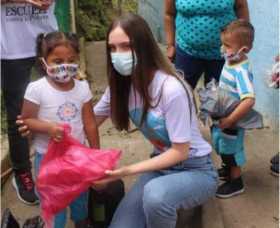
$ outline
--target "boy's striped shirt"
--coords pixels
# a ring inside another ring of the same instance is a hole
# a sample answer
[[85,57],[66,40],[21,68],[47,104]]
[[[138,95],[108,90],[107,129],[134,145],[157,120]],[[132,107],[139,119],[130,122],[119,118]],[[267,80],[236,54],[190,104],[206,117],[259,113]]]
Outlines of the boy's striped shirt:
[[233,96],[242,100],[245,98],[251,97],[255,97],[253,85],[253,76],[250,69],[249,62],[248,60],[247,60],[240,63],[230,66],[226,62],[224,66],[220,77],[219,86],[220,87],[230,92]]

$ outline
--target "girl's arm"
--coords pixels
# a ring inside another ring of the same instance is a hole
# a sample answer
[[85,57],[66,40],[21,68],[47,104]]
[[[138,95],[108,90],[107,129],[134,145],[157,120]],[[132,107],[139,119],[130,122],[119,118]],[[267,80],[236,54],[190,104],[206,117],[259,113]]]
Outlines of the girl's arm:
[[247,0],[235,0],[235,3],[234,8],[237,18],[242,19],[249,21],[250,20],[249,13],[248,5]]
[[167,57],[172,60],[174,60],[173,59],[175,55],[175,21],[176,11],[175,4],[175,0],[165,0],[165,12],[164,19],[165,31],[167,46]]
[[45,121],[37,119],[38,115],[39,107],[40,106],[36,104],[25,99],[24,100],[23,105],[22,112],[21,116],[24,121],[25,125],[27,125],[28,129],[31,131],[48,134],[51,137],[56,141],[61,141],[63,136],[63,128],[56,123],[50,122]]
[[89,144],[91,148],[100,148],[99,136],[97,124],[96,119],[94,114],[92,105],[92,101],[90,100],[83,105],[82,110],[82,116],[85,133],[87,137]]

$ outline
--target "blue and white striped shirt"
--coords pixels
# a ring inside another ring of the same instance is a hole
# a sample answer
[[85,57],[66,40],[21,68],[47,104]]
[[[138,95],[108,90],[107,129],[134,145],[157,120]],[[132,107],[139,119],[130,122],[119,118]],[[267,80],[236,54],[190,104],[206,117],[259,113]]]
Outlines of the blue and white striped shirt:
[[235,97],[241,100],[242,100],[249,97],[253,98],[255,97],[253,85],[253,75],[251,72],[249,62],[250,61],[246,60],[242,62],[237,64],[231,65],[227,65],[229,64],[225,63],[220,77],[219,86],[220,87],[228,91]]

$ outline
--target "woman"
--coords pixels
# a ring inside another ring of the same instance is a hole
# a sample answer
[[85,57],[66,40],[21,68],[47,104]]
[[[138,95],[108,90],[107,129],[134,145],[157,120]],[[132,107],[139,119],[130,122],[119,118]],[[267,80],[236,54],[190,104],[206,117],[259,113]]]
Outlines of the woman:
[[215,194],[217,187],[217,174],[210,157],[211,147],[202,137],[199,129],[192,97],[188,89],[176,75],[174,70],[159,49],[147,24],[141,17],[134,14],[129,14],[116,19],[110,26],[107,37],[107,57],[109,85],[101,99],[94,108],[97,124],[100,126],[104,120],[110,117],[117,130],[129,130],[129,119],[134,123],[143,134],[154,146],[151,156],[146,160],[113,170],[107,170],[108,179],[94,183],[96,188],[102,187],[111,181],[129,175],[142,174],[131,189],[122,200],[111,222],[110,228],[129,228],[133,227],[142,228],[175,228],[178,208],[192,208],[203,203]]
[[220,39],[220,30],[228,23],[238,18],[249,20],[249,14],[248,5],[246,0],[221,0],[217,1],[195,0],[165,0],[165,27],[167,47],[167,55],[170,60],[175,59],[175,66],[184,72],[184,76],[188,83],[193,87],[194,89],[201,75],[204,74],[205,84],[207,84],[213,77],[218,81],[224,62],[221,56],[220,51],[221,42]]
[[176,74],[162,54],[156,43],[146,22],[140,16],[129,14],[114,21],[109,29],[107,39],[107,56],[109,87],[94,109],[98,124],[110,117],[118,130],[129,130],[129,118],[136,125],[143,134],[155,147],[150,157],[146,160],[111,171],[107,172],[109,179],[98,183],[97,185],[112,179],[117,179],[129,175],[142,174],[120,204],[113,218],[110,228],[129,228],[133,227],[142,228],[175,228],[178,208],[192,208],[204,202],[210,197],[214,196],[217,185],[217,176],[210,157],[211,147],[202,137],[199,131],[194,105],[189,90],[181,83]]

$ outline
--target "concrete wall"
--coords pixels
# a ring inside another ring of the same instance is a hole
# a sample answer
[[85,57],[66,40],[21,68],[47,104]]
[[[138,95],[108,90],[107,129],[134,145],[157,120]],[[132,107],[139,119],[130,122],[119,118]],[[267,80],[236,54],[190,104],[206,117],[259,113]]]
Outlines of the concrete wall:
[[263,1],[255,0],[248,0],[251,20],[252,24],[254,25],[256,34],[255,39],[254,46],[249,56],[251,60],[255,81],[255,87],[257,98],[256,109],[260,111],[268,122],[269,125],[278,130],[279,122],[279,90],[268,88],[266,80],[267,79],[266,74],[267,70],[269,70],[274,62],[274,59],[277,54],[279,54],[279,0],[265,0],[265,5]]
[[[266,73],[271,67],[274,61],[274,57],[279,53],[279,0],[265,0],[265,2],[258,0],[247,0],[249,5],[251,21],[255,28],[256,32],[254,46],[249,55],[255,80],[255,86],[257,102],[256,103],[255,108],[263,114],[265,120],[265,124],[275,129],[278,129],[279,123],[279,90],[275,90],[268,88],[266,80]],[[164,42],[163,14],[164,6],[164,0],[139,0],[139,14],[143,16],[148,22],[153,32],[156,39],[160,42]]]
[[154,35],[158,42],[164,42],[164,31],[163,22],[164,0],[139,0],[138,3],[138,10],[139,14],[143,16],[146,19],[150,26],[152,30]]

